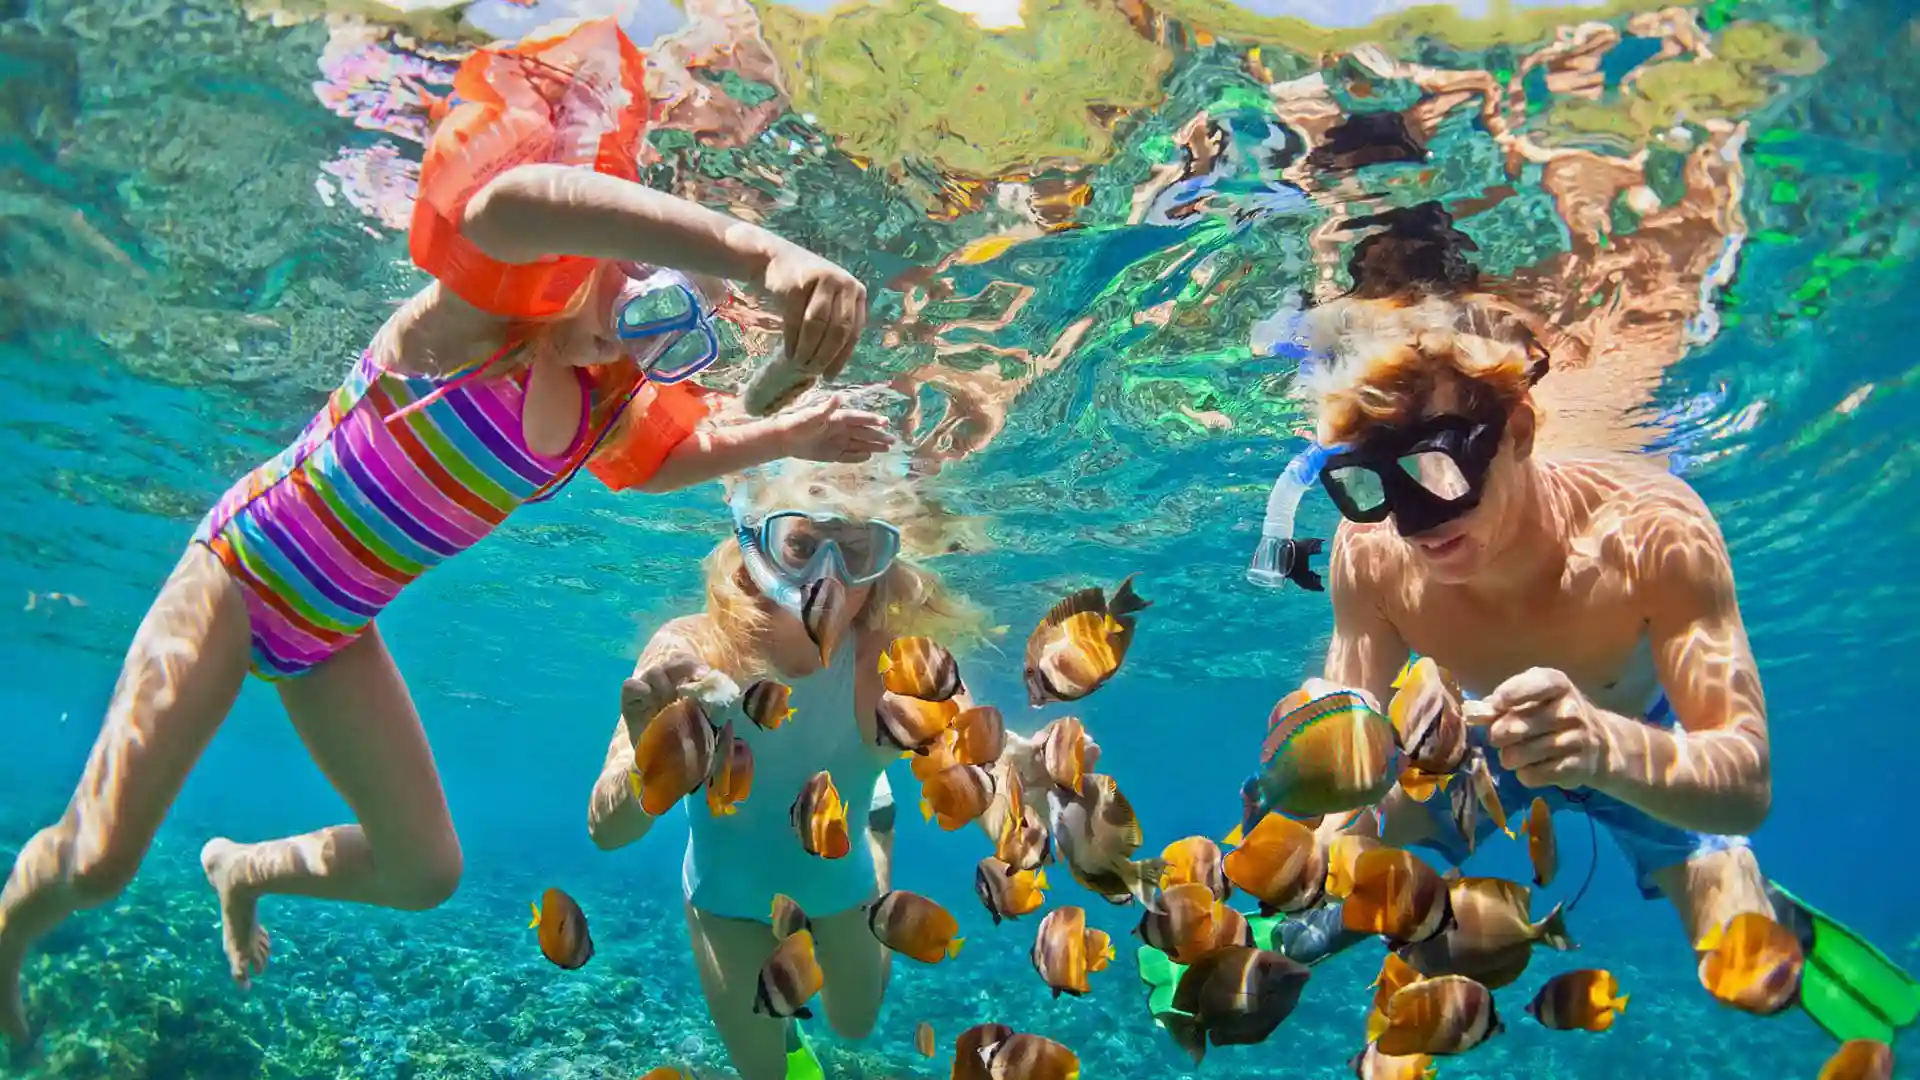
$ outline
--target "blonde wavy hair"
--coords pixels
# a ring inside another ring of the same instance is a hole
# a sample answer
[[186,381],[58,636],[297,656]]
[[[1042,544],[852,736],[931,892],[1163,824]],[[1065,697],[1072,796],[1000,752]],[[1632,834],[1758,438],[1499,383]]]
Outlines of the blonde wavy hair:
[[1399,424],[1418,419],[1444,385],[1456,390],[1459,411],[1470,417],[1506,416],[1523,406],[1533,408],[1531,388],[1547,370],[1548,354],[1532,321],[1518,309],[1486,294],[1439,295],[1403,293],[1379,298],[1345,297],[1314,308],[1309,318],[1313,344],[1322,361],[1297,381],[1294,393],[1317,411],[1319,440],[1324,446],[1351,442],[1365,427]]
[[[740,494],[756,514],[790,508],[840,513],[851,520],[883,520],[901,530],[901,551],[885,574],[870,586],[869,597],[853,624],[862,631],[878,630],[890,636],[929,636],[957,651],[985,638],[986,612],[948,588],[937,573],[917,560],[949,550],[949,525],[958,520],[912,482],[896,453],[859,464],[790,461],[750,480],[734,479],[728,483],[729,495]],[[717,543],[703,561],[707,619],[688,635],[705,662],[739,681],[765,674],[765,666],[749,649],[767,629],[768,617],[736,539],[731,536]]]

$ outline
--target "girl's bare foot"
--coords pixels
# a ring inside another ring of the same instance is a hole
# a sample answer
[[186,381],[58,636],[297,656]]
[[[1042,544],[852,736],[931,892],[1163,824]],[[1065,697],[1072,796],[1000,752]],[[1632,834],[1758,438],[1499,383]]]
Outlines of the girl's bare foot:
[[223,942],[232,977],[242,989],[250,988],[252,977],[266,970],[270,954],[270,939],[257,920],[258,894],[252,891],[240,880],[243,846],[223,838],[215,838],[204,846],[201,855],[203,870],[219,898],[223,925]]

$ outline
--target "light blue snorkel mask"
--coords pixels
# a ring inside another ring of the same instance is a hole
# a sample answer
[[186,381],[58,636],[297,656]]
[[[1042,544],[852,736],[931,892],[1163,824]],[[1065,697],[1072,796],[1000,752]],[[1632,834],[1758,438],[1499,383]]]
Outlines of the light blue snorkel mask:
[[[756,510],[753,497],[757,478],[797,465],[780,465],[753,471],[733,488],[728,500],[744,564],[757,589],[775,603],[799,614],[806,584],[830,575],[850,587],[871,583],[884,576],[900,552],[901,532],[894,524],[878,519],[853,519],[836,512],[798,507]],[[900,395],[872,386],[847,395],[851,403],[864,407],[881,407]]]
[[[1317,483],[1324,463],[1333,450],[1310,441],[1307,447],[1290,462],[1277,479],[1270,494],[1259,541],[1246,574],[1248,582],[1265,589],[1282,589],[1289,580],[1309,591],[1324,591],[1323,579],[1308,566],[1311,556],[1323,552],[1326,539],[1294,536],[1296,510],[1307,489]],[[1253,327],[1253,351],[1295,360],[1303,377],[1313,372],[1315,357],[1304,336],[1304,312],[1297,303],[1291,303]]]

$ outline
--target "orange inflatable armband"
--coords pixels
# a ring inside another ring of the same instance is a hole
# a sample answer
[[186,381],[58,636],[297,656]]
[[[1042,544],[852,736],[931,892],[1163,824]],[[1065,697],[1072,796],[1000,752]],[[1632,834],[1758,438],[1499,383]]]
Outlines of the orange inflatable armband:
[[587,469],[613,492],[641,486],[655,474],[672,450],[687,438],[707,416],[719,395],[691,383],[659,384],[644,381],[625,408],[624,430],[616,432],[586,463]]
[[411,260],[475,307],[509,318],[536,319],[561,313],[600,261],[583,256],[551,256],[526,264],[507,264],[487,256],[461,234],[460,227],[468,201],[496,176],[520,164],[543,163],[588,166],[603,174],[638,181],[637,153],[648,119],[643,57],[611,17],[584,23],[562,37],[523,42],[505,49],[480,49],[462,63],[455,76],[452,97],[458,102],[433,131],[423,160],[409,238]]

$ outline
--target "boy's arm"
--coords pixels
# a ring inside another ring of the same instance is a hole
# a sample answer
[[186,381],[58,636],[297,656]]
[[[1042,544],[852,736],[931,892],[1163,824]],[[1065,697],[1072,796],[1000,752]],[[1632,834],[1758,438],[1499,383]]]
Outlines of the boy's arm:
[[[1321,680],[1308,680],[1310,694],[1344,688],[1362,690],[1382,709],[1392,694],[1392,682],[1412,653],[1384,611],[1377,583],[1387,579],[1388,552],[1361,529],[1343,520],[1336,531],[1328,572],[1330,597],[1334,615],[1334,628]],[[1368,824],[1367,812],[1328,815],[1316,831],[1325,843],[1338,834]]]
[[1606,714],[1609,757],[1599,789],[1672,825],[1708,832],[1746,834],[1758,827],[1771,807],[1770,745],[1764,695],[1736,597],[1733,574],[1724,541],[1704,504],[1688,490],[1684,505],[1665,509],[1647,531],[1636,590],[1649,597],[1648,626],[1658,676],[1681,731],[1664,731],[1636,718]]

